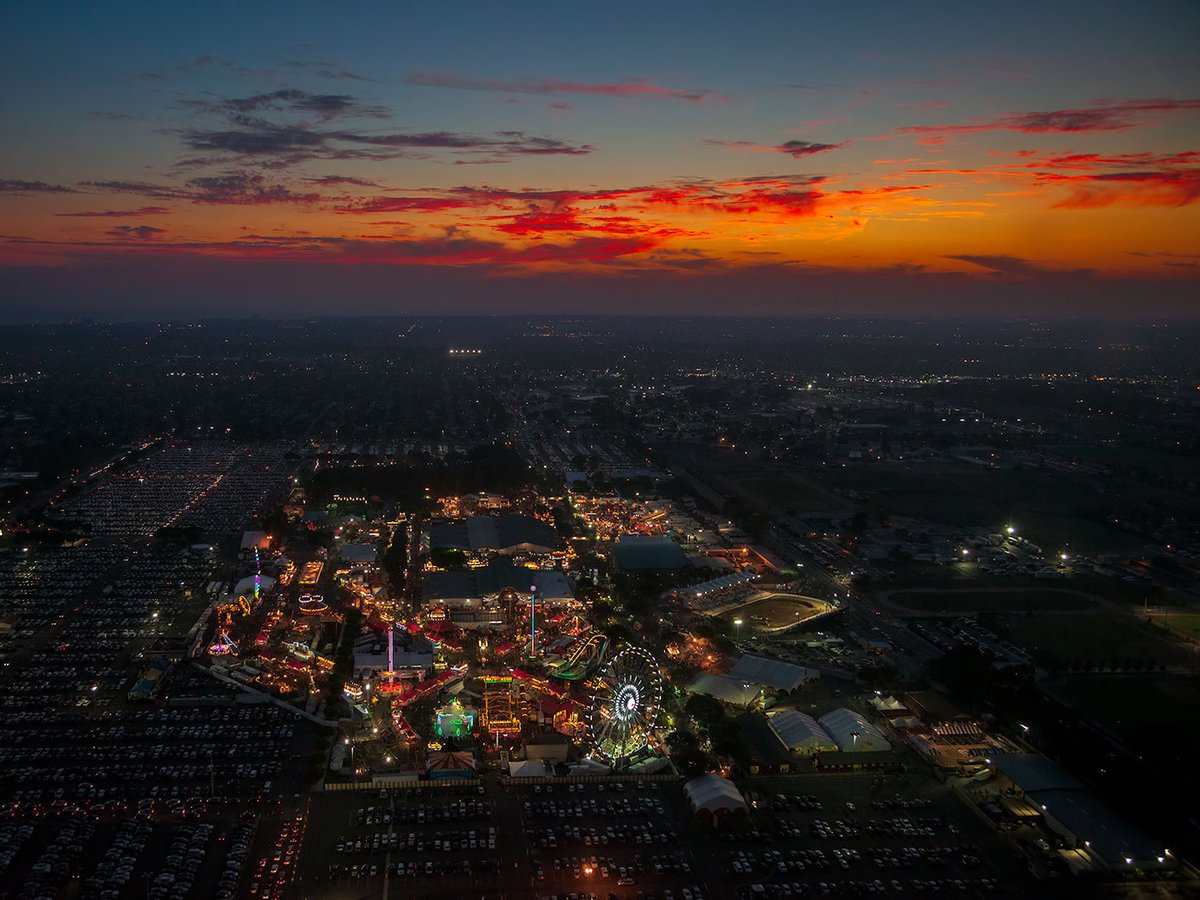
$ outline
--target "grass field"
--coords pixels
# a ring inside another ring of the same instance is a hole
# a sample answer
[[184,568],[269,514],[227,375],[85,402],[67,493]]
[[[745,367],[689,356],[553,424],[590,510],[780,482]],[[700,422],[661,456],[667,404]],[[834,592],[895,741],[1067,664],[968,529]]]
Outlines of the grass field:
[[1144,660],[1157,665],[1186,664],[1189,660],[1189,652],[1185,647],[1164,638],[1132,616],[1098,613],[1073,616],[1048,615],[1026,618],[1014,617],[1008,625],[1014,641],[1030,650],[1040,650],[1063,662],[1080,662],[1091,660],[1099,663],[1125,659]]
[[1194,479],[1200,475],[1200,466],[1194,458],[1180,454],[1171,454],[1148,449],[1108,445],[1074,445],[1058,445],[1050,448],[1065,456],[1078,458],[1085,462],[1122,467],[1132,465],[1154,472],[1163,472],[1179,478]]
[[868,513],[890,512],[910,515],[948,524],[965,526],[992,525],[998,530],[1008,523],[1015,523],[1023,535],[1050,553],[1066,546],[1087,553],[1112,552],[1138,544],[1137,538],[1101,522],[1120,501],[1120,495],[1098,495],[1094,488],[1077,479],[1056,476],[1040,471],[965,470],[957,466],[909,469],[892,465],[828,471],[824,484],[835,492],[853,489],[869,498],[865,504]]
[[896,591],[889,596],[889,601],[911,610],[923,612],[965,613],[984,612],[1064,612],[1092,609],[1096,604],[1091,600],[1072,593],[1047,589],[1022,589],[1016,588],[993,591],[969,590],[911,590]]
[[[781,474],[773,477],[754,477],[741,479],[736,482],[737,487],[753,494],[762,502],[780,509],[801,512],[808,510],[822,510],[846,508],[850,505],[846,500],[823,489]],[[723,485],[727,487],[730,479],[726,479]]]
[[1136,679],[1078,679],[1054,688],[1051,692],[1064,702],[1099,722],[1124,739],[1155,729],[1164,722],[1194,720],[1200,713],[1200,683],[1195,679],[1174,678]]
[[1200,614],[1192,613],[1173,613],[1169,614],[1154,614],[1150,616],[1151,620],[1194,641],[1200,641]]

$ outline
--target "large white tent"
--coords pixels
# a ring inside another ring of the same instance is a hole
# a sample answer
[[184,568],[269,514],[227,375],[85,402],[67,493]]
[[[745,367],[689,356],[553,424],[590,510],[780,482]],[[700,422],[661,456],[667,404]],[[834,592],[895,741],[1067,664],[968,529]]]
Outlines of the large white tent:
[[698,814],[703,813],[714,815],[748,812],[748,806],[745,800],[734,784],[727,779],[715,774],[707,774],[691,780],[685,784],[684,791],[693,812]]
[[723,702],[743,707],[747,707],[759,697],[762,691],[758,685],[749,683],[730,676],[701,673],[686,686],[686,692],[693,694],[705,694]]
[[545,777],[552,773],[548,770],[544,760],[509,761],[509,774],[511,778]]
[[832,751],[838,749],[838,745],[825,729],[812,717],[795,709],[785,709],[769,714],[768,720],[770,727],[782,744],[790,751],[813,753],[821,751]]
[[842,708],[833,711],[820,718],[819,723],[829,734],[842,752],[866,752],[891,750],[891,746],[886,737],[860,714],[850,709]]
[[730,676],[749,682],[765,685],[777,690],[789,692],[818,677],[819,673],[815,670],[783,661],[754,655],[744,655],[739,659],[730,672]]

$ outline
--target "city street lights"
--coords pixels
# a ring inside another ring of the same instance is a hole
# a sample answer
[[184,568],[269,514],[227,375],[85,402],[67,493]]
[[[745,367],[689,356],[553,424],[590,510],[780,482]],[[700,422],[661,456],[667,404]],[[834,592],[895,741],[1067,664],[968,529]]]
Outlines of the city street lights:
[[354,753],[355,747],[351,740],[347,737],[344,741],[344,744],[350,748],[352,777],[356,774],[354,759]]

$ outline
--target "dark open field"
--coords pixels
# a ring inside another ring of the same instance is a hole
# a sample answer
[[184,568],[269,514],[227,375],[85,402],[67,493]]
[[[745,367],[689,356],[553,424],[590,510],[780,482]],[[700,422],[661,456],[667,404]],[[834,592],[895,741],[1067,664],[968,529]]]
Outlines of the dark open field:
[[953,613],[998,612],[1064,612],[1088,610],[1097,606],[1094,601],[1075,593],[1045,588],[1037,589],[1006,588],[998,590],[905,590],[892,592],[888,598],[890,602],[914,611]]
[[863,504],[869,513],[894,513],[920,517],[947,524],[995,526],[997,530],[1013,522],[1024,536],[1051,553],[1064,545],[1085,553],[1111,552],[1139,544],[1139,539],[1102,521],[1116,508],[1135,508],[1149,498],[1145,490],[1129,490],[1128,497],[1119,485],[1106,484],[1106,492],[1098,491],[1096,485],[1079,478],[1032,470],[988,470],[956,465],[910,467],[894,464],[829,471],[826,484],[834,491],[855,489],[865,498]]
[[1181,678],[1091,678],[1074,680],[1053,689],[1052,693],[1063,701],[1101,724],[1123,739],[1142,737],[1167,722],[1195,721],[1200,712],[1200,680]]
[[1051,553],[1065,546],[1082,553],[1113,552],[1140,546],[1142,539],[1106,522],[1115,512],[1136,510],[1148,504],[1198,505],[1170,492],[1122,478],[1097,479],[1042,469],[989,470],[955,462],[928,464],[897,462],[815,468],[798,473],[782,465],[719,453],[707,447],[673,445],[668,452],[695,475],[726,496],[737,496],[774,516],[793,510],[861,509],[873,516],[885,513],[910,515],[952,525],[1001,527],[1015,522],[1022,534]]
[[1031,650],[1040,650],[1063,662],[1078,662],[1089,660],[1100,662],[1127,659],[1145,660],[1156,665],[1179,665],[1188,663],[1190,655],[1186,647],[1167,639],[1132,616],[1106,613],[1081,615],[1049,615],[1026,618],[1013,617],[1008,626],[1015,641]]

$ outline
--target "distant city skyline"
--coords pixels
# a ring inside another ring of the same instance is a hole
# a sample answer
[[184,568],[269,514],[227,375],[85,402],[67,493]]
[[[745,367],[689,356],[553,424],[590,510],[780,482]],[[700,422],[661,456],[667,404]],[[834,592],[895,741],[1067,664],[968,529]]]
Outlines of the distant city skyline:
[[1200,311],[1200,60],[1200,6],[1166,0],[1144,4],[1015,4],[1003,7],[867,3],[839,10],[801,4],[617,4],[598,9],[552,5],[427,7],[376,3],[344,13],[319,4],[29,5],[9,11],[0,108],[0,317],[2,322],[460,313],[1014,315],[1195,318]]

